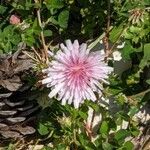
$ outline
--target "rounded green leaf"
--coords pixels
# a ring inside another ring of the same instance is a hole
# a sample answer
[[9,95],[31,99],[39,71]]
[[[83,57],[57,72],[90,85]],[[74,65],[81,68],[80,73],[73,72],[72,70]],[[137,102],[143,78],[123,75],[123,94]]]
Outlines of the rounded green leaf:
[[103,145],[102,146],[104,150],[113,150],[114,147],[110,144],[106,142],[101,144]]
[[45,135],[49,133],[49,131],[47,127],[47,126],[44,125],[40,123],[39,126],[38,132],[42,135]]
[[134,146],[132,142],[128,141],[124,144],[124,148],[126,148],[126,150],[133,150]]
[[125,140],[125,138],[129,136],[130,134],[130,132],[124,129],[120,129],[122,130],[117,131],[115,135],[115,138],[119,143]]
[[108,123],[105,121],[103,121],[100,128],[100,132],[101,134],[105,134],[105,136],[108,132]]
[[68,24],[69,15],[69,11],[67,10],[65,10],[61,12],[58,17],[58,22],[60,26],[60,27],[65,28],[67,28]]
[[44,35],[45,37],[49,37],[52,36],[52,31],[50,30],[44,30]]

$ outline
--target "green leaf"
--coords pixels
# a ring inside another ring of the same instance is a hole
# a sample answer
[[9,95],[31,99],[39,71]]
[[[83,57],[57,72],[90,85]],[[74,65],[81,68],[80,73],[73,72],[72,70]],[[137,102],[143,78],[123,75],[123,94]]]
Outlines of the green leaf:
[[78,112],[79,114],[83,119],[87,119],[87,114],[84,112],[80,111]]
[[67,28],[68,24],[69,15],[69,11],[67,10],[65,10],[61,12],[58,17],[58,22],[60,26],[60,27],[65,28]]
[[6,53],[10,51],[11,49],[12,51],[12,45],[9,40],[5,45],[4,50]]
[[45,37],[49,37],[52,36],[52,31],[50,30],[44,30],[44,35]]
[[118,131],[117,131],[115,135],[115,139],[119,142],[117,143],[122,143],[125,139],[127,137],[130,135],[130,132],[126,130],[122,129]]
[[146,44],[144,46],[144,54],[143,58],[140,63],[140,65],[139,65],[142,70],[145,66],[149,66],[150,64],[150,43]]
[[59,9],[63,7],[64,7],[64,3],[63,0],[46,0],[46,6],[49,10],[53,8],[55,9]]
[[13,25],[8,25],[8,26],[4,28],[3,33],[7,38],[8,34],[9,36],[13,33],[14,27]]
[[67,146],[64,144],[61,144],[57,145],[57,150],[66,150]]
[[122,57],[127,60],[130,60],[131,59],[130,56],[134,51],[130,43],[130,42],[127,41],[123,49],[122,50]]
[[121,24],[117,27],[115,26],[110,33],[110,38],[111,42],[115,42],[123,30],[123,24]]
[[54,16],[52,16],[49,18],[49,22],[50,22],[55,25],[58,25],[59,24],[57,20],[56,20]]
[[144,0],[144,4],[147,5],[149,5],[149,0]]
[[47,127],[47,126],[44,125],[40,123],[39,126],[38,132],[42,135],[45,135],[49,133],[49,131]]
[[129,116],[132,117],[140,110],[135,106],[134,106],[132,107],[131,107],[129,112],[128,113]]
[[132,39],[132,42],[137,43],[138,43],[139,39],[139,37],[138,36],[134,36]]
[[86,145],[86,139],[87,137],[81,133],[80,135],[79,133],[79,140],[82,145]]
[[39,27],[37,18],[36,18],[33,23],[33,26],[31,28],[31,33],[33,34],[34,32],[35,35],[39,35],[41,31],[41,28]]
[[131,33],[140,33],[141,31],[143,29],[136,26],[131,26],[129,29]]
[[124,144],[123,148],[125,148],[127,150],[133,150],[134,148],[134,144],[132,142],[128,141]]
[[133,48],[135,52],[142,52],[143,50],[142,46],[138,47],[140,48]]
[[146,83],[150,84],[150,79],[149,79],[145,81],[148,82]]
[[81,144],[84,148],[86,150],[94,150],[95,148],[94,144],[91,142],[89,142],[89,140],[86,134],[79,134],[79,140]]
[[3,12],[4,14],[7,9],[7,7],[3,7],[5,6],[0,5],[0,13],[2,16]]
[[131,134],[134,136],[138,136],[140,132],[138,128],[136,127],[138,126],[133,126],[131,129]]
[[10,39],[12,44],[16,45],[20,42],[21,38],[19,34],[16,34],[14,33],[13,37]]
[[27,36],[29,37],[24,37],[26,38],[22,40],[29,46],[34,46],[32,45],[36,42],[33,36]]
[[131,39],[135,36],[127,30],[127,31],[124,32],[124,37],[127,39]]
[[38,103],[43,109],[49,106],[51,106],[51,105],[53,101],[53,99],[50,99],[48,96],[49,91],[45,89],[44,91],[40,92],[39,91],[39,96],[37,97],[37,101]]
[[91,101],[86,101],[86,105],[90,107],[97,112],[100,110],[100,106],[95,103],[94,103]]
[[113,150],[114,148],[112,145],[106,142],[101,144],[103,145],[102,146],[104,150]]
[[108,131],[108,123],[105,121],[103,121],[100,128],[100,133],[103,134],[107,135]]
[[121,94],[118,94],[117,98],[116,96],[117,101],[120,105],[124,105],[124,103],[125,103],[127,98],[126,97],[123,93],[119,93]]

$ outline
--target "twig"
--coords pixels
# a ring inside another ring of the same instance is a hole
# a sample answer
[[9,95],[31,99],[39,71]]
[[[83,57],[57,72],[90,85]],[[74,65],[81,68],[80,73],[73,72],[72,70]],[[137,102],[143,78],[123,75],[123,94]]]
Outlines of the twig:
[[87,122],[85,122],[84,125],[84,127],[88,137],[89,137],[90,141],[92,140],[92,131],[89,126]]
[[92,132],[93,124],[96,112],[94,111],[96,110],[93,110],[92,119],[91,120],[90,129]]
[[[44,53],[46,62],[48,62],[48,52],[47,54],[48,49],[46,45],[44,36],[42,24],[41,17],[40,8],[38,8],[37,11],[37,17],[39,25],[41,29],[41,36],[42,44],[44,49]],[[38,0],[35,0],[35,3],[39,3]]]
[[35,150],[36,145],[38,144],[40,140],[38,139],[35,143],[33,147],[32,146],[32,150]]
[[41,57],[37,52],[34,47],[31,47],[37,57],[38,57],[39,61],[43,60],[41,58]]
[[26,52],[24,51],[22,51],[23,53],[33,60],[39,63],[39,61]]
[[138,101],[136,101],[136,97],[141,96],[143,96],[149,92],[150,92],[150,89],[148,89],[146,90],[141,92],[134,95],[128,96],[127,97],[128,101],[129,99],[129,103],[136,106],[138,103]]
[[110,0],[107,0],[107,23],[106,36],[109,37],[109,33],[110,23]]
[[105,56],[105,61],[107,61],[107,57],[108,57],[110,52],[109,45],[109,35],[110,21],[110,0],[107,0],[107,25],[104,38],[103,39],[104,46],[105,50],[106,58]]
[[148,89],[146,90],[141,92],[131,96],[128,96],[128,98],[131,98],[139,96],[144,95],[149,92],[150,92],[150,89]]
[[[86,130],[91,141],[92,141],[93,133],[93,125],[96,113],[96,112],[93,108],[92,118],[91,119],[90,126],[86,127]],[[96,102],[99,102],[97,101],[103,97],[101,95],[99,98],[98,94],[96,95],[97,99]]]

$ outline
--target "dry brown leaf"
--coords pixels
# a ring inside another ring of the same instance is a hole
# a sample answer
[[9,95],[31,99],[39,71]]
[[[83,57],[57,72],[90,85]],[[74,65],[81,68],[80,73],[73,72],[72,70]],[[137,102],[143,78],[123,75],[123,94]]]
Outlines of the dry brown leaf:
[[45,146],[43,145],[29,145],[28,148],[28,150],[43,150],[41,149]]
[[22,81],[21,83],[20,77],[24,71],[28,70],[34,66],[32,59],[28,58],[25,54],[22,53],[22,49],[26,48],[25,47],[24,43],[20,43],[20,45],[18,47],[18,51],[11,55],[0,55],[0,87],[1,85],[0,90],[2,87],[9,90],[10,91],[17,91],[22,85]]
[[10,62],[9,63],[8,59],[1,59],[0,57],[0,71],[7,72],[9,72]]
[[5,104],[6,103],[0,102],[0,107],[4,106]]
[[14,117],[11,117],[7,118],[8,121],[14,124],[14,123],[18,123],[23,121],[27,118],[23,117],[16,117],[12,118]]
[[23,136],[19,133],[14,131],[0,131],[0,133],[3,137],[8,138],[21,138]]
[[13,69],[14,73],[15,74],[16,74],[23,71],[30,69],[32,66],[33,68],[33,64],[31,59],[26,59],[24,60],[18,60],[17,63],[17,67],[16,67]]
[[5,124],[3,123],[0,123],[0,129],[5,127],[9,127]]
[[5,99],[4,102],[11,107],[22,105],[25,103],[25,100],[24,100],[17,102],[10,102],[9,100]]
[[24,112],[20,113],[20,116],[27,116],[31,114],[39,109],[39,106],[37,106]]
[[17,113],[17,111],[13,111],[12,109],[12,111],[10,110],[6,111],[8,110],[4,111],[6,110],[2,111],[0,111],[0,115],[4,116],[8,116],[13,115]]
[[9,90],[10,91],[15,91],[19,89],[22,85],[20,78],[18,76],[14,76],[13,78],[5,80],[0,80],[0,85],[4,87],[4,88]]
[[29,104],[31,105],[28,105],[24,107],[17,108],[17,110],[21,111],[25,111],[32,108],[33,107],[35,106],[33,104]]
[[12,94],[12,92],[8,93],[0,94],[0,98],[7,98],[11,96]]
[[17,129],[17,132],[18,130],[21,134],[26,135],[35,133],[36,130],[32,127],[28,126],[24,127],[19,126]]

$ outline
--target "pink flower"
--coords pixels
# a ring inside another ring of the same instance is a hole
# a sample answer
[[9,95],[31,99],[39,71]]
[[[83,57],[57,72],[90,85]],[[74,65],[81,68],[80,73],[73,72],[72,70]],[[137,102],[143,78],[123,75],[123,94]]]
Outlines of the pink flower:
[[16,25],[20,23],[20,18],[16,15],[11,15],[10,19],[9,20],[10,24]]
[[82,45],[79,45],[78,40],[75,40],[73,44],[72,44],[70,40],[66,40],[66,47],[64,44],[60,44],[61,50],[58,51],[54,57],[54,60],[50,63],[48,68],[42,71],[48,74],[46,78],[42,80],[42,84],[47,84],[47,87],[51,87],[52,91],[50,92],[49,97],[51,98],[57,95],[58,95],[57,99],[62,100],[62,104],[65,105],[66,103],[71,104],[73,103],[74,107],[77,108],[79,107],[81,103],[83,103],[85,99],[89,100],[96,101],[96,99],[95,92],[96,92],[100,95],[102,94],[100,90],[103,90],[102,82],[109,83],[105,80],[108,78],[108,74],[112,72],[114,68],[107,66],[107,65],[104,61],[104,55],[101,55],[100,51],[98,52],[90,52],[88,48],[87,50],[87,46],[84,42]]

